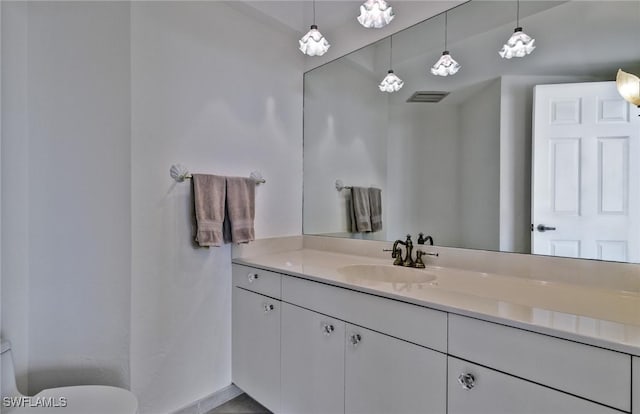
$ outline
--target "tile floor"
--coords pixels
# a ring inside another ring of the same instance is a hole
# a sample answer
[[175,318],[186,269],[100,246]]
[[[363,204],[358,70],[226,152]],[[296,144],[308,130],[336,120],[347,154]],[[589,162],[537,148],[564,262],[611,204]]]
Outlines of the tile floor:
[[267,409],[251,398],[246,394],[241,394],[241,395],[214,409],[206,414],[271,414],[271,412]]

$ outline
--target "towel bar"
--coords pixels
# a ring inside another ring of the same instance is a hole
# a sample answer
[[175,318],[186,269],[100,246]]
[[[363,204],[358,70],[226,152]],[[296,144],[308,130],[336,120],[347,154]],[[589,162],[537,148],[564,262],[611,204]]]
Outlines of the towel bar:
[[353,187],[349,186],[344,186],[342,180],[337,179],[339,180],[336,180],[335,184],[337,191],[341,191],[344,189],[350,189]]
[[[192,175],[187,169],[179,164],[171,165],[170,172],[170,176],[177,182],[183,182],[187,179],[191,179]],[[259,171],[254,171],[250,173],[250,178],[254,180],[258,184],[262,183],[266,183],[266,181],[262,175]]]

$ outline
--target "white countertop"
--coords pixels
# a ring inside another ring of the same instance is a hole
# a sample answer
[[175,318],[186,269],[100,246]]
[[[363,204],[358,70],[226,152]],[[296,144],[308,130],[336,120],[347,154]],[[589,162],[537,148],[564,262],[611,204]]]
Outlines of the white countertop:
[[344,272],[343,267],[352,265],[367,264],[388,266],[392,264],[392,260],[306,249],[246,258],[236,258],[232,262],[264,269],[399,300],[444,311],[473,317],[640,356],[640,293],[555,282],[550,282],[449,268],[428,266],[424,271],[436,277],[433,281],[421,283],[389,282],[359,278]]

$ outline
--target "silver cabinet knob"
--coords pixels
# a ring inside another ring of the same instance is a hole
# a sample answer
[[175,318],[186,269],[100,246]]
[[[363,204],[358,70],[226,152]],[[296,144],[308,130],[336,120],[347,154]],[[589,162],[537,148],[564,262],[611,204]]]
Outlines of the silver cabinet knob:
[[334,332],[335,328],[332,324],[326,323],[325,322],[322,326],[322,331],[325,336],[329,336]]
[[467,390],[471,390],[475,385],[475,378],[473,374],[469,373],[464,373],[459,375],[457,380],[460,385],[461,385],[463,389]]
[[255,273],[249,273],[247,277],[249,283],[252,283],[259,278],[259,275]]
[[350,336],[350,343],[351,343],[353,347],[357,347],[360,342],[361,342],[362,338],[360,334],[355,333]]
[[263,305],[264,309],[264,313],[269,313],[275,309],[275,306],[272,304],[268,304],[266,303]]

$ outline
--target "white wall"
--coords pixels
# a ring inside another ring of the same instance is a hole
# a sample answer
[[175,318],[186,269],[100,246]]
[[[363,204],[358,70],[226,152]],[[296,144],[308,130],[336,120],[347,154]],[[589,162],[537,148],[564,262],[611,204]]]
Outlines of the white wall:
[[13,341],[20,383],[34,392],[44,387],[86,383],[109,384],[132,388],[139,397],[142,413],[167,413],[230,385],[231,258],[229,249],[192,249],[188,183],[176,185],[167,174],[171,164],[180,162],[194,171],[246,176],[253,170],[261,170],[268,182],[257,190],[256,234],[257,238],[301,234],[302,164],[302,55],[294,48],[282,48],[292,34],[272,28],[221,2],[160,3],[82,2],[2,3],[2,81],[12,86],[2,91],[2,222],[2,255],[10,259],[2,262],[2,336]]
[[403,238],[407,234],[415,235],[419,232],[432,235],[438,245],[457,246],[460,238],[459,213],[460,204],[458,188],[460,184],[458,110],[457,105],[395,102],[390,106],[388,155],[389,187],[388,205],[389,217],[389,235],[392,239]]
[[24,391],[28,390],[27,370],[28,366],[29,292],[28,274],[29,270],[28,227],[28,185],[27,95],[27,2],[3,2],[1,6],[2,18],[2,120],[1,166],[2,182],[2,261],[2,319],[0,337],[11,340],[17,376],[17,386]]
[[315,70],[306,74],[305,107],[305,159],[304,212],[305,234],[350,232],[347,205],[348,190],[336,191],[335,180],[340,178],[346,186],[378,187],[382,189],[383,203],[383,231],[367,234],[367,237],[378,237],[384,241],[386,233],[387,173],[386,151],[388,107],[388,96],[376,87],[380,80],[372,73],[351,59],[344,59],[332,64]]
[[2,95],[9,110],[15,110],[16,119],[8,112],[9,125],[3,131],[3,185],[4,219],[13,225],[3,229],[4,255],[13,257],[5,265],[3,283],[5,318],[7,339],[14,340],[20,376],[24,377],[26,352],[28,347],[29,391],[35,392],[45,387],[91,382],[129,386],[128,346],[129,342],[130,259],[129,116],[129,6],[125,3],[31,3],[26,6],[28,22],[25,27],[23,17],[14,13],[11,31],[15,38],[7,37],[9,58],[7,75],[19,83]]
[[173,184],[167,172],[171,164],[179,162],[196,172],[246,176],[253,170],[260,170],[268,182],[257,189],[256,237],[260,238],[301,234],[302,156],[302,55],[293,47],[282,47],[291,43],[290,33],[277,31],[220,2],[140,2],[132,5],[132,226],[133,256],[132,271],[131,358],[132,389],[139,396],[142,413],[168,412],[231,384],[231,276],[230,250],[228,246],[217,249],[194,249],[191,245],[189,183]]
[[460,171],[460,214],[459,219],[461,239],[458,247],[491,250],[499,250],[500,224],[500,121],[501,96],[500,79],[497,79],[459,105],[460,151],[459,167]]

